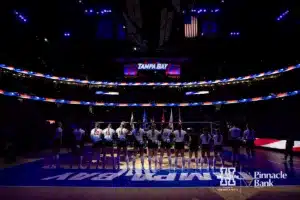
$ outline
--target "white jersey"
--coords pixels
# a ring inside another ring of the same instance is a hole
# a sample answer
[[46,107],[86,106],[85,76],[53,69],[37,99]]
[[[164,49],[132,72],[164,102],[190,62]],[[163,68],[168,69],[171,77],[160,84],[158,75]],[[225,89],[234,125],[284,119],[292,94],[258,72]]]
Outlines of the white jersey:
[[147,133],[147,138],[153,142],[156,143],[158,142],[158,137],[160,134],[160,132],[159,131],[155,129],[156,130],[148,130]]
[[60,127],[59,126],[56,130],[55,134],[54,139],[60,139],[62,137],[63,129]]
[[113,135],[115,134],[115,130],[111,128],[107,128],[103,130],[104,138],[104,139],[108,141],[112,141],[113,139]]
[[217,134],[213,136],[214,145],[222,145],[223,143],[223,136],[221,135],[217,135]]
[[163,129],[163,131],[161,137],[163,142],[169,142],[167,143],[171,142],[171,138],[170,137],[172,133],[172,130],[167,128]]
[[244,139],[247,140],[255,140],[255,131],[247,129],[247,130],[244,131]]
[[85,131],[83,129],[79,128],[80,129],[75,129],[74,128],[73,133],[75,137],[76,141],[81,141],[85,133]]
[[144,138],[143,138],[145,133],[144,129],[140,128],[138,131],[138,129],[134,129],[132,132],[132,133],[137,141],[141,143],[143,142]]
[[176,144],[177,143],[184,142],[185,136],[187,134],[186,131],[185,131],[181,129],[182,130],[176,130],[174,131],[175,139]]
[[95,128],[91,130],[90,136],[91,138],[94,143],[97,142],[101,141],[102,139],[101,135],[102,137],[102,129],[98,128]]
[[201,134],[200,137],[202,146],[204,144],[210,144],[211,138],[210,134],[204,135],[206,134]]
[[126,135],[127,135],[129,131],[125,128],[122,128],[120,127],[116,129],[116,132],[118,136],[118,139],[122,140],[126,140]]
[[232,139],[237,139],[241,137],[241,129],[237,128],[238,127],[234,127],[230,129],[229,128],[229,132]]

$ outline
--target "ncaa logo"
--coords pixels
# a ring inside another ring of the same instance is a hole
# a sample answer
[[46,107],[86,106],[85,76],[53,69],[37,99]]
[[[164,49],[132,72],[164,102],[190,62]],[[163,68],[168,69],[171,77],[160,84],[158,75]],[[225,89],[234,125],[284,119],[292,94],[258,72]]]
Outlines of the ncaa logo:
[[235,177],[236,168],[232,167],[227,168],[221,167],[220,170],[220,186],[236,186],[236,182],[234,177]]

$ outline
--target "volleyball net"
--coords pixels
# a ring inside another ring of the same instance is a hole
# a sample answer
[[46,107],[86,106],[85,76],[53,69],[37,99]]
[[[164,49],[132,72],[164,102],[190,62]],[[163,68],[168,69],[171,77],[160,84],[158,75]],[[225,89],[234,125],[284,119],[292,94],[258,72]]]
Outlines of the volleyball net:
[[161,130],[163,128],[167,128],[167,127],[174,130],[178,129],[178,125],[181,124],[182,129],[188,132],[189,133],[201,133],[204,131],[206,131],[212,134],[215,130],[220,128],[220,122],[216,121],[215,122],[209,121],[198,121],[178,122],[159,122],[155,121],[147,122],[140,122],[120,121],[96,121],[91,124],[96,124],[96,123],[100,125],[100,128],[105,128],[110,124],[111,124],[111,128],[116,129],[120,126],[121,122],[122,123],[124,124],[124,128],[131,129],[136,128],[138,125],[146,131],[151,129],[151,125],[155,123],[155,127],[157,130]]

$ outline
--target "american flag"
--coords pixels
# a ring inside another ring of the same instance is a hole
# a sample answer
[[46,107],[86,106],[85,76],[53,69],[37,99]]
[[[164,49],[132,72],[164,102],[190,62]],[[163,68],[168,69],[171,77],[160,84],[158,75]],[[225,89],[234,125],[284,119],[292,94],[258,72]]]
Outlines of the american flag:
[[144,109],[143,118],[143,128],[146,129],[147,123],[147,117],[146,112]]
[[132,128],[133,130],[134,128],[134,118],[133,111],[131,114],[130,125]]
[[186,38],[193,38],[198,36],[198,21],[197,17],[191,16],[186,16],[185,19],[184,27],[185,35]]
[[173,122],[173,113],[171,108],[171,110],[169,122],[169,127],[173,129],[172,130],[174,129]]
[[181,117],[180,108],[179,108],[178,112],[179,114],[178,122],[181,126],[182,122]]
[[162,123],[165,123],[165,120],[164,111],[163,109],[162,118]]

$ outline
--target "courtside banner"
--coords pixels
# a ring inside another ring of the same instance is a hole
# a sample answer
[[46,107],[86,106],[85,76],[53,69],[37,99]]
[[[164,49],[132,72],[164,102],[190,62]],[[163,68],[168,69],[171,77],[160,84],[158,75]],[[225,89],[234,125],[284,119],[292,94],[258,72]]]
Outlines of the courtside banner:
[[250,172],[242,171],[237,171],[232,168],[224,168],[213,170],[201,169],[203,170],[195,170],[191,169],[187,170],[170,170],[148,171],[116,170],[76,169],[46,169],[34,167],[32,164],[27,164],[23,166],[0,170],[0,186],[63,186],[86,187],[225,187],[242,186],[265,187],[270,187],[278,185],[300,185],[299,177],[288,178],[290,174],[282,171],[278,172],[269,172],[255,171]]

